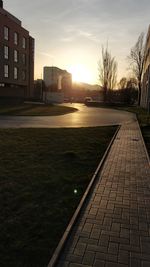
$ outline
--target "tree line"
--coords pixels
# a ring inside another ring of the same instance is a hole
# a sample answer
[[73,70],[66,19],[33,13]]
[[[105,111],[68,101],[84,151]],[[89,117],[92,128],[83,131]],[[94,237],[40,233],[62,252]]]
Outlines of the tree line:
[[[144,33],[141,33],[139,36],[137,41],[133,47],[131,48],[129,56],[127,57],[129,64],[129,66],[132,71],[132,77],[128,78],[124,77],[120,79],[119,83],[117,85],[117,65],[118,65],[116,60],[114,56],[113,58],[111,54],[107,45],[104,49],[103,45],[102,48],[101,54],[102,53],[101,59],[98,63],[99,77],[100,82],[103,89],[103,94],[104,102],[121,102],[127,104],[133,104],[137,101],[138,105],[140,105],[141,92],[142,82],[142,77],[144,62],[145,43],[144,42]],[[117,89],[119,90],[112,90],[114,89],[118,88]]]

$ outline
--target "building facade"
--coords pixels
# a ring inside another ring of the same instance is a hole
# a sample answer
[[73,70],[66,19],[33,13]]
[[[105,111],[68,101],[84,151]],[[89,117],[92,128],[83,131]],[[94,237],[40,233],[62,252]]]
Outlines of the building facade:
[[44,66],[43,76],[44,78],[45,90],[43,94],[43,100],[46,102],[56,102],[60,103],[64,101],[64,97],[69,97],[71,93],[72,85],[72,75],[65,70],[60,69],[54,66],[50,67],[46,66],[45,68]]
[[0,0],[0,98],[14,98],[27,99],[33,97],[34,79],[34,39],[30,36],[28,31],[22,27],[21,21],[19,20],[3,8],[3,1]]
[[147,109],[150,108],[150,25],[149,27],[146,40],[145,49],[144,63],[142,79],[142,84],[141,97],[140,106]]

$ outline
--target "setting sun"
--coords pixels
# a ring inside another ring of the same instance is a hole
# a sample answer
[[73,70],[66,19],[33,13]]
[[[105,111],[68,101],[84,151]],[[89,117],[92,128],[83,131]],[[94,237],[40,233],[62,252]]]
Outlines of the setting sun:
[[71,72],[72,76],[72,80],[75,82],[80,82],[91,83],[92,79],[92,76],[90,72],[86,67],[87,66],[81,65],[73,65],[75,66],[71,66],[67,69]]

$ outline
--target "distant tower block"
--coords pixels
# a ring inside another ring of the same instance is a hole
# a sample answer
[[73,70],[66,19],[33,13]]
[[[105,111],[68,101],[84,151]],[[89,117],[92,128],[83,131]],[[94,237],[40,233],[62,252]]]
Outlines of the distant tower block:
[[54,66],[50,67],[49,66],[45,66],[44,69],[44,74],[43,74],[45,86],[46,88],[45,92],[44,97],[45,102],[52,102],[50,101],[57,102],[63,102],[64,100],[64,96],[69,96],[72,88],[72,75],[65,70],[60,69]]

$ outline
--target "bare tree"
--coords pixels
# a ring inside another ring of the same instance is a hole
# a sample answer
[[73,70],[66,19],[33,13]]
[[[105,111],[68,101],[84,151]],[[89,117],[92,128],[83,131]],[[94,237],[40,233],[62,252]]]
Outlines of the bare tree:
[[102,60],[98,62],[99,68],[99,76],[100,82],[104,92],[104,102],[108,101],[107,100],[107,94],[108,90],[114,89],[115,85],[116,85],[117,77],[117,62],[116,62],[114,57],[112,57],[110,51],[109,53],[108,48],[106,48],[102,47]]
[[134,47],[132,49],[131,47],[130,56],[128,58],[130,63],[130,67],[131,67],[135,77],[137,79],[138,85],[138,105],[140,105],[141,93],[141,84],[142,76],[144,61],[144,54],[145,48],[144,37],[144,33],[141,33]]
[[135,77],[131,77],[125,78],[127,77],[122,77],[119,82],[118,85],[118,89],[125,89],[130,87],[136,89],[138,89],[138,85],[137,80]]

